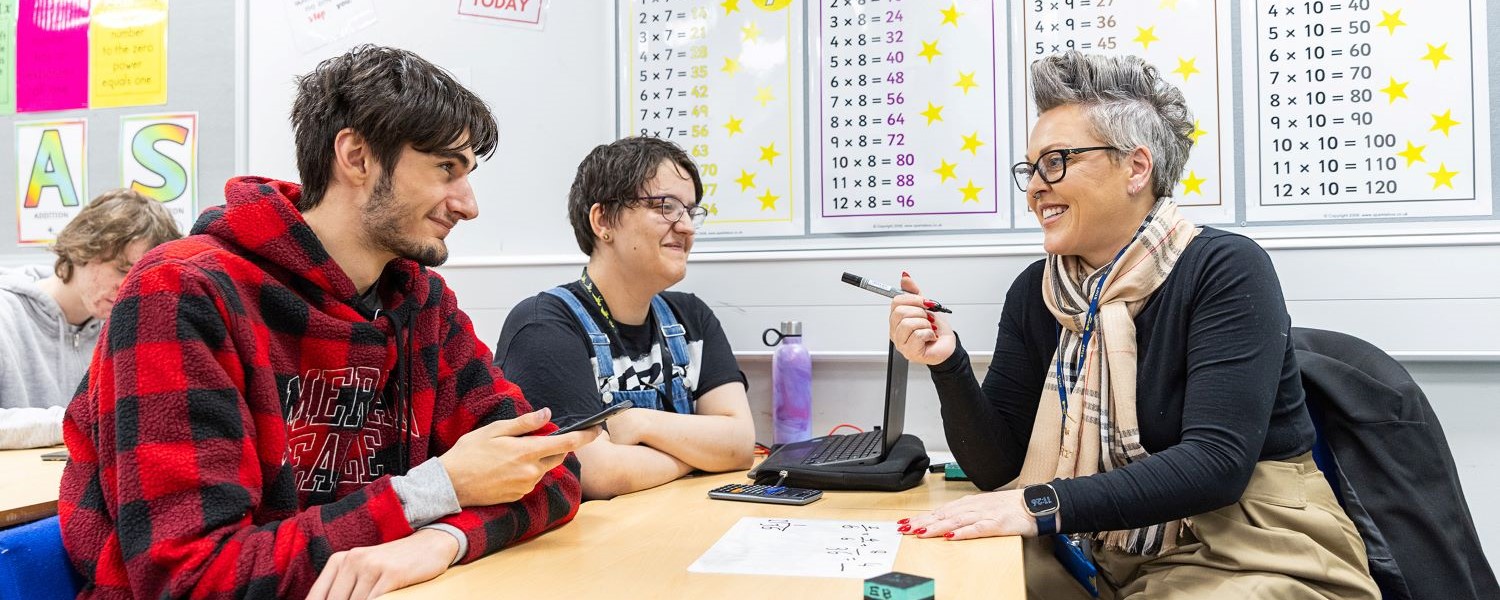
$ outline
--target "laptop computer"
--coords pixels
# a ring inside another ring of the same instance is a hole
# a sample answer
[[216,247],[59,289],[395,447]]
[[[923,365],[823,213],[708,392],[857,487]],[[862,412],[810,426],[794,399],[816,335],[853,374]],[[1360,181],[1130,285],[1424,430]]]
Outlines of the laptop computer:
[[861,433],[825,436],[786,444],[776,449],[762,464],[818,466],[843,465],[852,466],[876,464],[884,460],[903,433],[908,373],[908,361],[895,349],[894,344],[888,344],[884,422],[881,428]]

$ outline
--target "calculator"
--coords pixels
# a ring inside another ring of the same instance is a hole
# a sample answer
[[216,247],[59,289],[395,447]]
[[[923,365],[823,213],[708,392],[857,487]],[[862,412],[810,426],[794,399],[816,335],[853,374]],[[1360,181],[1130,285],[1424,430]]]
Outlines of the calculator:
[[823,492],[819,490],[787,487],[783,486],[729,484],[710,490],[708,496],[715,499],[797,505],[804,505],[818,500]]

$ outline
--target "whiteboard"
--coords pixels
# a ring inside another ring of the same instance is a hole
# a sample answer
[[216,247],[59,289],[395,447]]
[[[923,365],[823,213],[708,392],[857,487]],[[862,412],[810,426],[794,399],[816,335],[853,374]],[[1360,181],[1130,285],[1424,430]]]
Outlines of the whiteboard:
[[[1059,2],[972,0],[914,4],[882,0],[773,3],[801,12],[805,41],[800,69],[804,77],[803,228],[792,221],[777,229],[729,227],[710,214],[697,250],[711,252],[1030,245],[1039,239],[1036,223],[1008,175],[1009,165],[1024,155],[1025,136],[1035,115],[1027,87],[1027,65],[1038,57],[1064,50],[1140,55],[1183,91],[1195,116],[1194,149],[1173,195],[1190,219],[1268,240],[1358,239],[1370,244],[1435,235],[1442,239],[1500,232],[1494,213],[1489,114],[1496,106],[1489,89],[1488,33],[1493,19],[1482,1],[1325,0],[1316,2],[1197,0],[1071,0]],[[651,9],[704,17],[687,25],[705,39],[737,40],[757,22],[781,24],[785,10],[772,19],[753,2],[666,0],[643,3],[622,0],[616,30],[626,47],[641,35]],[[743,175],[746,158],[707,161],[729,179]],[[626,51],[620,50],[617,81],[640,77]],[[740,98],[730,93],[703,100],[709,112]],[[619,134],[643,131],[622,109]],[[797,56],[775,75],[798,73]],[[1286,104],[1293,94],[1303,98],[1299,107]],[[1422,72],[1423,56],[1435,65]]]
[[[592,146],[641,130],[639,95],[657,81],[640,82],[639,33],[664,32],[664,23],[640,22],[639,6],[674,12],[703,30],[679,29],[681,51],[703,44],[707,56],[682,62],[672,76],[702,74],[708,98],[676,107],[675,121],[652,123],[651,133],[673,126],[674,141],[699,152],[714,209],[694,248],[700,254],[727,252],[835,251],[925,248],[1035,247],[1041,237],[1006,172],[1019,153],[1029,123],[1019,102],[1026,43],[1050,45],[1052,37],[1021,34],[1021,28],[1071,17],[1061,12],[1026,13],[1033,3],[971,0],[903,5],[902,41],[880,52],[902,51],[919,86],[908,85],[898,126],[870,133],[905,133],[919,148],[905,166],[895,152],[876,152],[886,172],[853,165],[870,154],[832,155],[829,114],[819,114],[821,102],[832,100],[828,17],[858,18],[841,5],[797,0],[774,12],[751,0],[614,1],[609,11],[576,3],[549,2],[541,28],[504,27],[462,19],[449,4],[374,0],[376,22],[315,51],[301,52],[285,30],[284,2],[250,3],[246,140],[250,173],[297,179],[286,115],[293,93],[292,78],[355,43],[374,42],[409,48],[453,71],[494,108],[502,129],[499,150],[474,175],[482,217],[459,226],[450,239],[455,265],[581,264],[565,211],[566,193],[577,164]],[[1272,212],[1249,215],[1247,199],[1259,199],[1264,183],[1245,168],[1248,161],[1260,162],[1248,125],[1267,115],[1253,111],[1256,33],[1246,13],[1254,3],[1178,0],[1174,18],[1161,0],[1149,0],[1147,12],[1092,6],[1115,17],[1114,46],[1120,51],[1145,51],[1172,77],[1193,38],[1212,39],[1214,46],[1196,57],[1188,83],[1205,82],[1205,108],[1194,107],[1204,131],[1186,174],[1205,180],[1192,193],[1182,184],[1178,195],[1196,220],[1301,248],[1328,243],[1368,245],[1425,241],[1474,243],[1475,235],[1500,233],[1500,225],[1491,214],[1460,216],[1360,216],[1352,209],[1326,219]],[[864,177],[877,176],[879,207],[890,212],[903,196],[915,196],[915,212],[928,202],[950,201],[979,214],[938,218],[907,215],[854,219],[822,218],[835,198],[833,177]],[[1491,202],[1494,183],[1478,179],[1499,166],[1479,125],[1468,127],[1476,149],[1472,174],[1476,201]],[[1494,17],[1479,2],[1444,0],[1467,6],[1466,40],[1486,43]],[[1382,0],[1370,8],[1371,35],[1389,35],[1380,12],[1419,3]],[[870,90],[895,91],[872,83],[889,71],[845,69],[840,47],[839,78],[866,76]],[[895,30],[884,20],[889,0],[867,0],[867,7],[881,6],[880,24],[867,19],[866,36]],[[1497,105],[1486,91],[1472,110],[1486,120]],[[960,104],[966,97],[975,104],[993,102],[994,119]],[[1417,30],[1416,8],[1400,8],[1409,26],[1396,29],[1401,34]],[[936,41],[939,52],[927,74],[923,43]],[[1468,57],[1488,88],[1490,62]],[[1456,36],[1442,69],[1455,67],[1461,54]],[[941,107],[941,120],[927,125],[928,102]],[[944,22],[943,10],[957,7],[958,26]],[[897,191],[897,175],[912,174],[911,187]],[[966,135],[981,143],[973,153],[963,150]],[[977,87],[954,86],[971,72]],[[1168,34],[1176,28],[1196,32],[1191,39]],[[1161,40],[1143,44],[1142,27]],[[996,33],[974,37],[982,22]],[[981,202],[963,202],[966,186]],[[1103,35],[1074,36],[1095,45]],[[756,96],[770,87],[764,107]],[[940,171],[955,164],[951,178]]]
[[295,94],[295,77],[313,70],[317,63],[364,42],[405,48],[446,69],[489,104],[500,125],[497,151],[471,175],[480,211],[479,219],[460,223],[447,238],[452,264],[470,261],[522,260],[540,256],[556,261],[582,261],[566,216],[566,197],[578,163],[595,145],[613,141],[615,133],[614,14],[593,2],[550,2],[544,5],[541,26],[517,26],[460,15],[458,2],[407,2],[396,0],[372,0],[375,16],[369,24],[315,49],[299,50],[287,28],[287,2],[250,2],[248,8],[250,46],[245,87],[248,91],[247,173],[298,181],[288,114]]

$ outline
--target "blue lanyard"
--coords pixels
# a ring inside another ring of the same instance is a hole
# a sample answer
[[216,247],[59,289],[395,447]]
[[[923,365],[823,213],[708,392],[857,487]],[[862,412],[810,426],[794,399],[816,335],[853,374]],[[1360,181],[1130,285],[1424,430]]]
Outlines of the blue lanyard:
[[[1100,298],[1108,278],[1112,273],[1113,267],[1135,240],[1134,238],[1122,248],[1106,267],[1093,291],[1081,334],[1080,347],[1073,372],[1075,381],[1082,376],[1081,372],[1085,362],[1087,351],[1095,326]],[[1068,409],[1067,383],[1063,373],[1062,360],[1057,360],[1055,374],[1062,415],[1061,428],[1065,429]],[[1058,351],[1062,353],[1062,327],[1060,322],[1057,326],[1058,336]]]

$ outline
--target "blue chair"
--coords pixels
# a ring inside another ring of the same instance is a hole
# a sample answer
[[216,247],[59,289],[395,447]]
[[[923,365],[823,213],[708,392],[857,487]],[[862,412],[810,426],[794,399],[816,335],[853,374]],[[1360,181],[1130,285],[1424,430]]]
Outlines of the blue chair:
[[79,590],[79,581],[64,551],[58,516],[8,529],[0,530],[0,600],[66,600],[75,598]]

